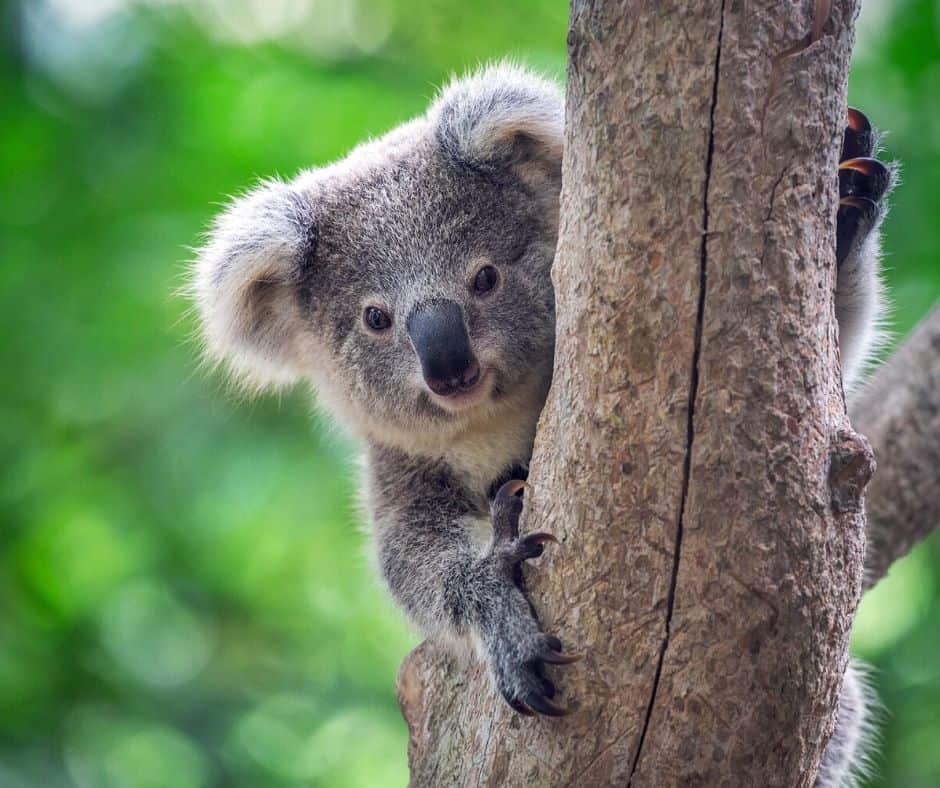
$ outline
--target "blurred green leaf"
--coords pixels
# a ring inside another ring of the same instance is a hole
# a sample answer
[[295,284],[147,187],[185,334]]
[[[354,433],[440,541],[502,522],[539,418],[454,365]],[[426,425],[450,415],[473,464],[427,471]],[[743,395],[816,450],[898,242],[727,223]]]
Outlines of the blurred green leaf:
[[[557,0],[218,0],[25,0],[0,3],[0,369],[7,371],[0,397],[0,785],[18,788],[396,786],[406,784],[406,732],[394,699],[394,672],[415,639],[372,574],[355,506],[354,448],[312,414],[306,392],[244,402],[199,366],[192,318],[178,292],[192,247],[221,201],[264,176],[322,164],[421,111],[442,81],[489,58],[515,57],[562,77],[568,5]],[[940,255],[934,226],[940,202],[940,38],[935,0],[870,1],[864,4],[850,95],[876,123],[888,128],[887,152],[904,163],[905,178],[885,227],[888,275],[900,337],[940,294]],[[936,747],[940,701],[940,549],[936,540],[899,566],[862,607],[855,646],[875,663],[874,680],[887,706],[875,785],[940,785]]]

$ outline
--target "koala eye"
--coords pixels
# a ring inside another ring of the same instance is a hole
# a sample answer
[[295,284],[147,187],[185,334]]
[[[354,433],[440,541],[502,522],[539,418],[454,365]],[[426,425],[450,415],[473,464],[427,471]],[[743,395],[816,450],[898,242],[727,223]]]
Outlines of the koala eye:
[[477,273],[474,279],[473,286],[474,292],[479,295],[485,294],[494,289],[499,282],[499,273],[492,265],[485,265]]
[[365,309],[363,316],[364,323],[371,329],[375,331],[383,331],[387,329],[391,326],[391,318],[385,312],[375,306],[370,306]]

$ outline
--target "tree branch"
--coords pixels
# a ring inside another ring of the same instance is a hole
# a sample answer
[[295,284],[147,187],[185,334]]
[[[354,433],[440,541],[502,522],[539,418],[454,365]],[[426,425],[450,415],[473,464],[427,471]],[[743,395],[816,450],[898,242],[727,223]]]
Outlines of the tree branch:
[[875,450],[878,471],[867,494],[868,542],[866,557],[866,587],[873,585],[886,574],[891,564],[933,531],[940,522],[940,374],[940,308],[938,304],[885,363],[877,370],[851,408],[852,422],[868,436]]

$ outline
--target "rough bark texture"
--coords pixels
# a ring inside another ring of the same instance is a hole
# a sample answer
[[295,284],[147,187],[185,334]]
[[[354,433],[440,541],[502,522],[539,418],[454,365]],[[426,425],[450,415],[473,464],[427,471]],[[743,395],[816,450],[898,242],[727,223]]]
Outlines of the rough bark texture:
[[878,459],[879,469],[867,494],[868,530],[868,548],[866,558],[866,586],[872,585],[885,575],[891,565],[940,524],[940,370],[940,308],[938,304],[886,363],[878,369],[852,408],[852,422],[870,438]]
[[411,734],[412,785],[810,786],[828,734],[845,661],[850,622],[860,593],[863,543],[859,493],[872,469],[870,448],[849,429],[840,393],[833,311],[836,174],[855,2],[675,2],[648,4],[575,0],[572,11],[561,239],[555,269],[558,322],[554,383],[539,431],[522,528],[553,531],[563,542],[527,574],[533,601],[547,629],[588,657],[559,676],[564,701],[577,710],[565,720],[519,718],[492,692],[479,668],[458,665],[427,644],[402,666],[399,694]]

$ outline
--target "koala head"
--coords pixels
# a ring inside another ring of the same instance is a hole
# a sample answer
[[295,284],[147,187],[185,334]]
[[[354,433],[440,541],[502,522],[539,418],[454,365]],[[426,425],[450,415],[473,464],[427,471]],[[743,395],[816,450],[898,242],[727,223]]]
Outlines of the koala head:
[[289,182],[268,180],[235,201],[215,220],[194,264],[191,287],[200,315],[208,356],[226,363],[235,377],[252,390],[309,379],[324,405],[361,435],[398,444],[430,433],[449,439],[500,411],[544,395],[551,374],[554,340],[554,301],[550,270],[556,244],[563,133],[563,102],[557,86],[518,68],[501,64],[450,84],[423,116],[357,148],[336,164],[306,171]]

